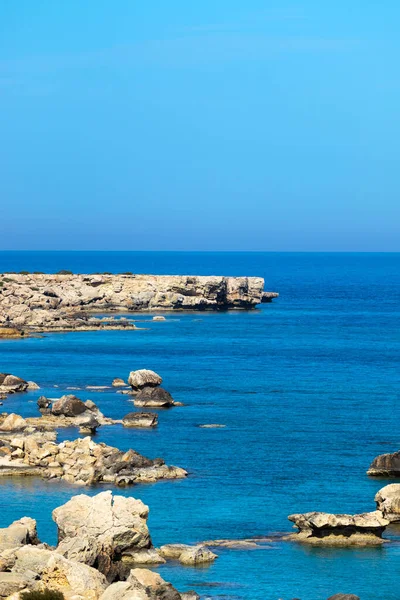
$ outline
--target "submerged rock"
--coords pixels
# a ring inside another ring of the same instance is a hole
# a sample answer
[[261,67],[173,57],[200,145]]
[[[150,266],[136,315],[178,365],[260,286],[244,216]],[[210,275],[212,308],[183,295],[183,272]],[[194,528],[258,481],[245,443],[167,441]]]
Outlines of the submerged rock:
[[129,385],[135,390],[139,390],[145,387],[155,387],[161,385],[162,379],[158,374],[151,370],[143,369],[139,370],[130,372],[128,380]]
[[380,511],[373,512],[355,515],[337,514],[339,515],[319,512],[314,512],[290,515],[288,519],[293,522],[299,531],[289,536],[291,540],[318,545],[377,545],[383,543],[382,534],[389,522]]
[[169,407],[174,405],[174,401],[170,393],[163,388],[159,387],[150,387],[146,386],[139,391],[134,398],[134,405],[140,407],[151,407],[158,408]]

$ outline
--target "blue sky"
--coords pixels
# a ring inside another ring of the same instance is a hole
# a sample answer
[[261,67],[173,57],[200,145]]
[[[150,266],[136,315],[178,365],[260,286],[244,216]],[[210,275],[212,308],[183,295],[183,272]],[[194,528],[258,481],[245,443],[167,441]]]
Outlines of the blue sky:
[[395,0],[296,0],[69,0],[65,2],[50,0],[4,0],[0,4],[0,127],[1,192],[0,249],[237,250],[315,250],[400,251],[400,179],[399,175],[400,81],[397,71],[400,57],[400,3]]

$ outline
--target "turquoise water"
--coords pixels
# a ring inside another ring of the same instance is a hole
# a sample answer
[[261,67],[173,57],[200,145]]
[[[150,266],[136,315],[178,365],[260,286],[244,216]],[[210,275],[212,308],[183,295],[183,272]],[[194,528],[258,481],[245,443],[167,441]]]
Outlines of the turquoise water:
[[[56,396],[70,386],[109,385],[113,378],[138,368],[151,368],[163,375],[165,387],[186,406],[159,412],[159,429],[152,431],[136,431],[117,427],[102,428],[95,439],[124,448],[132,447],[151,457],[162,456],[169,463],[185,467],[191,475],[185,480],[130,488],[117,493],[139,497],[151,507],[150,524],[154,544],[269,535],[290,531],[287,514],[305,511],[360,512],[374,509],[373,495],[386,482],[368,478],[365,472],[374,455],[399,449],[398,405],[399,389],[400,254],[145,253],[20,253],[0,253],[0,271],[15,270],[133,271],[138,272],[245,275],[265,276],[267,290],[280,291],[280,299],[251,312],[169,314],[167,322],[150,322],[148,315],[138,315],[146,330],[123,332],[93,332],[47,335],[42,338],[0,342],[0,369],[37,381],[43,389],[5,400],[3,409],[34,416],[38,394]],[[209,568],[195,569],[168,564],[158,570],[181,590],[195,588],[206,598],[251,600],[288,599],[321,600],[338,591],[358,594],[362,600],[399,600],[400,531],[393,527],[387,532],[393,542],[380,549],[318,549],[277,541],[251,551],[218,550],[219,559]],[[77,493],[97,493],[101,488],[85,490],[56,482],[32,480],[0,480],[0,527],[26,514],[37,518],[42,540],[56,542],[51,510]],[[108,416],[121,417],[133,408],[127,397],[110,390],[103,392],[75,391],[82,399],[92,398]],[[199,429],[198,424],[225,423],[225,429]],[[63,431],[60,438],[77,436],[75,431]]]

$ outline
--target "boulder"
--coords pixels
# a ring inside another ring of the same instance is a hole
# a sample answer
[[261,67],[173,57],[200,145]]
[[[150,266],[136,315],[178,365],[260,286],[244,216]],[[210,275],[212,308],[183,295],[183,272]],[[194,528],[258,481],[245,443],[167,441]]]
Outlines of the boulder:
[[213,562],[218,556],[210,550],[204,545],[197,545],[199,546],[189,547],[182,552],[179,557],[179,562],[184,565],[190,565],[194,566],[202,564],[207,563]]
[[39,385],[32,381],[28,381],[27,384],[28,382],[27,390],[30,391],[34,391],[40,389],[40,387]]
[[318,512],[314,512],[290,515],[288,519],[293,522],[298,529],[298,533],[290,535],[289,539],[306,543],[318,545],[340,545],[344,546],[349,545],[377,545],[383,543],[382,534],[389,522],[379,510],[374,512],[354,515],[340,514],[333,514]]
[[153,413],[143,412],[131,412],[124,416],[122,420],[124,427],[149,428],[155,427],[158,423],[158,418],[157,414]]
[[153,321],[166,321],[166,318],[164,316],[158,315],[160,316],[153,316]]
[[95,565],[111,582],[118,574],[118,561],[125,556],[129,556],[144,549],[148,549],[152,547],[149,531],[147,526],[148,508],[142,502],[131,497],[126,498],[112,495],[111,491],[105,491],[93,497],[82,495],[74,496],[69,502],[53,511],[53,518],[57,525],[59,544],[56,551],[69,559],[87,564],[91,566]]
[[164,389],[160,387],[150,387],[146,386],[140,390],[134,398],[134,405],[140,407],[152,407],[157,408],[169,407],[174,405],[174,401],[170,393]]
[[73,395],[65,395],[58,399],[52,406],[52,414],[56,416],[62,415],[68,417],[75,417],[85,412],[87,408],[84,403],[80,399]]
[[51,407],[51,401],[47,398],[44,396],[40,396],[38,400],[37,401],[37,405],[39,409],[39,411],[45,414],[49,414]]
[[112,382],[112,386],[115,387],[122,387],[127,386],[127,384],[123,379],[119,378],[114,378]]
[[10,572],[0,572],[0,598],[6,598],[27,588],[27,587],[31,582],[30,578],[23,574]]
[[162,379],[158,374],[151,370],[143,369],[139,370],[130,372],[128,380],[129,385],[134,389],[137,390],[141,389],[145,387],[155,387],[161,385]]
[[22,519],[15,521],[6,528],[0,529],[0,553],[4,550],[16,548],[23,545],[32,544],[36,545],[40,542],[37,535],[36,520],[27,517],[23,517]]
[[10,394],[12,393],[23,392],[28,389],[28,382],[19,377],[10,374],[4,373],[0,373],[0,391]]
[[371,476],[375,476],[400,477],[400,451],[390,454],[386,454],[380,455],[374,459],[369,468],[367,474]]
[[385,518],[392,523],[396,522],[400,522],[400,484],[389,484],[378,491],[375,497],[375,501],[377,505],[377,509],[382,512]]
[[181,596],[177,590],[169,583],[163,580],[160,575],[147,569],[140,568],[132,569],[126,582],[131,584],[134,589],[144,589],[148,594],[149,600],[181,600]]
[[12,414],[7,415],[0,425],[0,431],[8,432],[24,430],[28,425],[27,421],[20,416],[14,413],[10,413]]

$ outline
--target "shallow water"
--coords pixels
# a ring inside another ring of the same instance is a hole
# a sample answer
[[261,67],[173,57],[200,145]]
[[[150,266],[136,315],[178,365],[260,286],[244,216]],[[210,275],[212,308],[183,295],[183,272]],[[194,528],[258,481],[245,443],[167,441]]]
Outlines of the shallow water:
[[[251,312],[167,314],[167,322],[151,322],[148,315],[137,315],[145,330],[57,334],[17,341],[0,342],[0,369],[37,381],[43,389],[7,399],[4,410],[35,416],[38,395],[58,396],[69,386],[108,385],[114,377],[126,377],[130,370],[149,367],[163,375],[165,387],[186,406],[159,411],[159,427],[153,431],[128,430],[118,426],[101,428],[96,438],[124,449],[131,447],[151,457],[162,456],[168,463],[185,467],[191,475],[185,480],[130,488],[117,493],[139,497],[150,506],[150,525],[154,543],[187,542],[219,538],[238,538],[291,531],[287,514],[306,511],[357,512],[374,510],[374,493],[387,482],[369,478],[364,474],[374,455],[399,449],[397,414],[399,388],[400,254],[396,254],[124,253],[0,253],[0,271],[21,269],[51,271],[65,268],[83,272],[97,271],[253,275],[265,276],[267,289],[281,292],[280,299]],[[400,546],[396,529],[387,532],[393,543],[375,549],[316,549],[279,541],[257,550],[218,550],[219,558],[210,568],[194,569],[171,564],[160,568],[161,574],[181,589],[195,588],[206,598],[253,600],[285,599],[322,600],[339,591],[356,593],[364,600],[394,600],[399,598]],[[87,490],[60,483],[25,479],[0,479],[0,527],[26,514],[37,518],[41,539],[55,543],[55,529],[50,511],[76,493],[96,493],[105,486]],[[121,417],[134,408],[128,398],[112,389],[100,392],[82,389],[74,392],[83,399],[92,398],[107,416]],[[227,425],[219,430],[198,428],[207,422]],[[76,437],[76,430],[61,431],[60,439]]]

